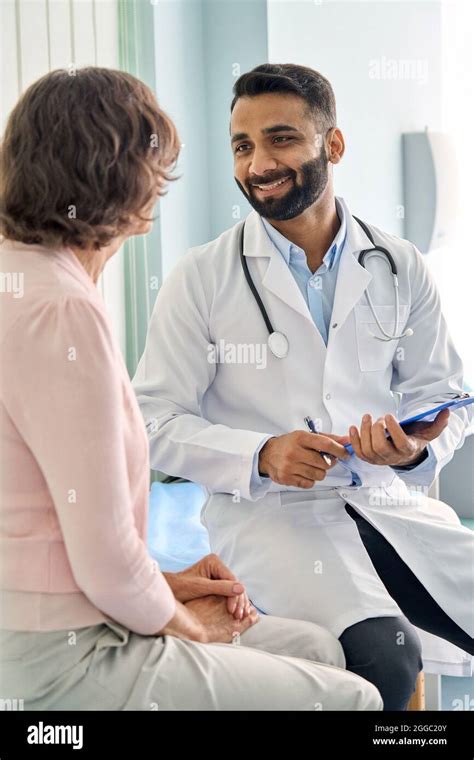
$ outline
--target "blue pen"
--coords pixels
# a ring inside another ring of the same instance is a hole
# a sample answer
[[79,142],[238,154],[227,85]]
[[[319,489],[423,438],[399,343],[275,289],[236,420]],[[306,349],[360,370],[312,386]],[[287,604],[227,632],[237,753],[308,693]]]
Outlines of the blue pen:
[[[310,417],[304,417],[304,422],[309,432],[317,434],[318,432],[314,423]],[[332,464],[331,456],[325,452],[319,451],[319,452],[328,466]]]

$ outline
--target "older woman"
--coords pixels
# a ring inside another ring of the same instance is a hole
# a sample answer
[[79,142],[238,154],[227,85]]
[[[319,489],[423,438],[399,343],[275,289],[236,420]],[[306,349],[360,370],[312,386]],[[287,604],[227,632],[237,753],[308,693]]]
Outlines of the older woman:
[[180,147],[176,130],[145,84],[122,72],[90,67],[72,74],[59,70],[46,75],[28,89],[10,115],[0,155],[0,266],[2,278],[0,338],[2,377],[0,394],[1,456],[1,699],[23,699],[25,709],[294,709],[381,709],[381,698],[373,685],[345,671],[341,645],[327,632],[308,622],[258,617],[242,586],[214,554],[182,573],[163,575],[145,545],[148,498],[148,444],[144,426],[96,281],[105,264],[128,236],[149,231],[151,209],[165,186]]

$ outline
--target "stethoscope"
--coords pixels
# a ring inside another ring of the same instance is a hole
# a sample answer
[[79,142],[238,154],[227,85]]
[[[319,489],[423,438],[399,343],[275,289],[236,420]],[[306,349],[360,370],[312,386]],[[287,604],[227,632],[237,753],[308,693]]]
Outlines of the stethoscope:
[[[369,293],[366,288],[365,294],[367,301],[382,336],[371,334],[375,339],[386,342],[399,339],[413,335],[413,330],[409,328],[399,335],[399,296],[397,267],[391,254],[386,248],[376,245],[372,234],[367,225],[358,218],[353,216],[365,232],[373,247],[361,251],[358,257],[359,264],[365,268],[365,261],[372,256],[382,258],[390,268],[395,296],[395,329],[392,335],[386,332],[379,320]],[[285,334],[274,329],[264,305],[252,279],[244,253],[244,234],[245,222],[241,225],[240,244],[240,261],[246,280],[263,318],[269,334],[268,341],[269,349],[276,358],[285,358],[289,352],[289,341]]]

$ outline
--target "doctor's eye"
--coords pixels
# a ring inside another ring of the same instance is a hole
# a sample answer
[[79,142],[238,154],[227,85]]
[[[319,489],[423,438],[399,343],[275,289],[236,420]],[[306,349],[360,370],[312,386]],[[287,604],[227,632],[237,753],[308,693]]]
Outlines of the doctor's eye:
[[292,141],[296,138],[289,136],[276,136],[273,140],[273,142],[279,141],[290,142],[288,141]]
[[243,152],[241,149],[245,149],[249,147],[250,146],[246,143],[244,143],[237,146],[234,152],[236,153]]

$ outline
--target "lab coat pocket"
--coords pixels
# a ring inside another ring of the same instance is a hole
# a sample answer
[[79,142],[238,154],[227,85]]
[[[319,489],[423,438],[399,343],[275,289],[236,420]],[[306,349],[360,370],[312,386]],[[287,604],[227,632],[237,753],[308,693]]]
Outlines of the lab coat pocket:
[[[398,344],[398,339],[378,341],[377,337],[385,337],[381,331],[368,304],[356,304],[355,309],[356,331],[357,348],[360,371],[377,371],[384,370],[391,363]],[[395,330],[395,305],[375,305],[374,309],[383,328],[390,336]],[[399,305],[398,335],[402,332],[407,321],[409,309],[408,305]]]

